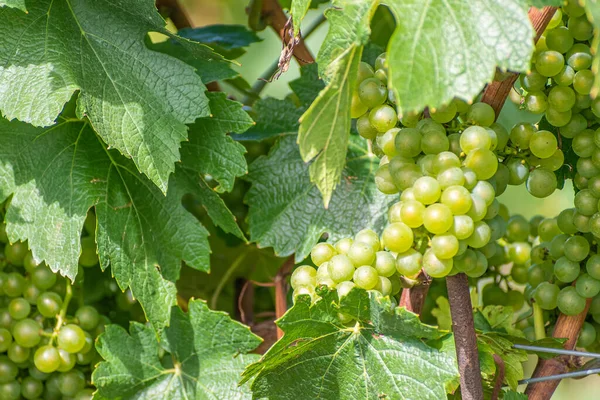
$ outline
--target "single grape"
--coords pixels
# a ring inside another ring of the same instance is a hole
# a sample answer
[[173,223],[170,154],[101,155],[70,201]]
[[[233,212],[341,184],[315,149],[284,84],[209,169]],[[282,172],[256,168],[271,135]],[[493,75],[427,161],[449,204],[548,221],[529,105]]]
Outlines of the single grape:
[[356,81],[357,85],[359,84],[366,79],[371,78],[372,78],[374,74],[374,70],[372,66],[369,64],[365,62],[360,62],[358,68],[357,79]]
[[319,243],[314,246],[311,252],[311,258],[313,262],[317,266],[319,266],[325,262],[330,260],[336,253],[336,251],[333,246],[327,243]]
[[448,275],[452,269],[453,265],[453,259],[444,259],[446,260],[439,259],[431,249],[428,249],[423,256],[423,268],[428,275],[434,278],[442,278]]
[[56,293],[52,292],[44,292],[39,296],[36,304],[39,312],[46,318],[54,318],[59,313],[62,306],[62,300],[60,296]]
[[527,189],[534,197],[543,198],[547,197],[553,193],[556,189],[558,184],[556,176],[553,172],[548,170],[544,168],[538,168],[530,172],[526,185]]
[[480,221],[484,218],[487,213],[487,206],[485,200],[478,196],[472,193],[471,198],[471,207],[467,213],[468,216],[475,222]]
[[404,202],[400,210],[400,221],[389,221],[392,222],[402,222],[411,228],[417,228],[423,224],[423,216],[426,208],[421,202],[414,200],[411,200]]
[[559,111],[550,105],[547,109],[545,115],[548,122],[553,126],[558,127],[562,127],[567,125],[571,121],[572,117],[572,112],[569,108],[567,111]]
[[387,277],[379,276],[377,285],[376,285],[374,289],[380,292],[383,296],[387,296],[391,294],[392,294],[393,287],[391,281]]
[[89,331],[93,330],[99,323],[99,314],[97,310],[92,306],[82,306],[75,312],[75,316],[79,322],[79,326],[83,329]]
[[337,283],[345,281],[351,280],[355,270],[354,265],[346,255],[341,254],[333,257],[329,262],[328,270],[330,278]]
[[600,280],[600,255],[596,254],[592,254],[586,262],[586,270],[589,275],[593,278],[597,280]]
[[582,236],[573,236],[565,241],[565,245],[564,252],[566,257],[570,260],[578,263],[583,260],[588,256],[590,249],[590,245],[588,241]]
[[442,106],[435,110],[431,110],[430,115],[433,120],[440,123],[447,123],[451,121],[456,116],[457,112],[456,103],[452,102],[448,104],[443,106]]
[[587,322],[584,322],[581,331],[580,331],[577,343],[577,347],[585,348],[591,345],[596,341],[597,335],[596,330],[593,325]]
[[[412,246],[414,238],[412,229],[403,223],[398,222],[388,225],[384,230],[382,236],[382,240],[385,247],[391,251],[399,253],[405,252]],[[424,220],[427,228],[426,216],[427,218],[427,209]],[[436,205],[432,205],[431,207]]]
[[528,111],[535,114],[543,114],[548,107],[548,103],[547,96],[542,92],[529,92],[525,97],[524,105],[527,110]]
[[12,335],[11,335],[10,331],[5,328],[0,328],[0,353],[7,351],[9,347],[13,341]]
[[569,31],[573,37],[577,40],[582,41],[586,41],[592,38],[593,34],[593,26],[587,19],[584,15],[579,17],[571,16],[568,21],[567,25]]
[[587,189],[584,189],[576,193],[574,200],[574,204],[577,211],[583,215],[590,216],[597,212],[598,212],[598,198],[594,196],[591,190]]
[[34,285],[38,288],[42,290],[46,290],[50,288],[55,284],[57,279],[56,274],[51,271],[45,264],[41,264],[31,272],[31,279]]
[[13,342],[9,347],[7,352],[9,359],[17,364],[25,363],[29,358],[30,352],[30,348],[24,347],[18,344]]
[[405,157],[414,157],[418,156],[421,152],[421,134],[418,129],[412,128],[402,128],[398,133],[395,138],[395,145],[397,154]]
[[9,243],[5,245],[4,252],[7,261],[12,264],[16,266],[23,266],[24,259],[28,252],[28,248],[27,243],[21,242],[16,242],[11,244]]
[[386,99],[387,95],[387,87],[382,82],[375,78],[367,78],[361,82],[358,89],[358,93],[360,100],[365,106],[369,108],[373,108],[384,103]]
[[581,296],[586,298],[590,298],[594,297],[600,293],[600,281],[593,278],[587,274],[581,274],[577,279],[575,287],[576,287],[577,293]]
[[[430,232],[434,234],[441,234],[447,232],[451,228],[453,221],[453,216],[450,208],[442,204],[437,203],[428,206],[424,213],[423,219],[425,228]],[[412,243],[412,236],[411,238],[411,245]]]
[[466,272],[467,276],[473,278],[478,278],[482,276],[486,273],[488,266],[488,261],[483,254],[479,251],[475,251],[476,257],[477,257],[477,261],[476,265],[474,269]]
[[44,384],[40,381],[29,376],[22,379],[20,390],[21,390],[21,394],[24,398],[33,400],[34,399],[41,397],[44,389]]
[[468,154],[465,161],[465,166],[473,170],[479,180],[486,180],[491,178],[496,173],[498,166],[498,160],[496,156],[492,151],[484,149],[476,149]]
[[9,313],[13,319],[18,320],[24,319],[29,315],[31,311],[31,307],[28,301],[23,298],[15,298],[10,301],[8,308]]
[[34,347],[40,342],[41,338],[40,334],[41,328],[39,324],[35,321],[31,319],[24,319],[15,323],[15,324],[12,330],[12,334],[15,342],[20,345],[24,347]]
[[536,132],[531,136],[529,146],[532,153],[536,156],[540,158],[547,158],[551,156],[556,150],[558,145],[556,137],[550,132],[545,130],[541,130]]
[[471,105],[467,113],[466,117],[467,121],[473,125],[477,125],[481,126],[488,127],[494,123],[496,117],[493,109],[488,103],[479,102]]
[[590,70],[581,70],[576,73],[574,77],[573,83],[573,87],[578,94],[585,95],[589,95],[592,89],[594,81],[594,73]]
[[395,109],[388,105],[382,104],[372,109],[369,114],[369,121],[374,128],[379,132],[386,132],[391,129],[394,128],[398,121],[397,115]]
[[421,253],[411,248],[405,252],[397,254],[396,263],[396,269],[399,274],[409,277],[413,277],[419,274],[421,270],[422,266],[423,257]]
[[375,288],[379,281],[379,276],[376,269],[372,267],[367,265],[362,266],[357,268],[354,273],[353,278],[354,283],[359,287],[368,290]]
[[592,59],[591,50],[589,46],[582,43],[575,43],[572,47],[565,55],[568,65],[572,67],[576,71],[587,69],[592,65]]
[[490,149],[491,145],[491,138],[487,130],[480,126],[471,126],[464,130],[460,137],[460,145],[462,150],[466,153],[468,153],[476,149]]
[[21,392],[21,386],[18,381],[13,380],[13,381],[8,382],[0,384],[0,397],[4,400],[18,400],[22,397],[20,396]]
[[26,282],[24,277],[20,274],[15,272],[10,272],[5,278],[2,285],[2,289],[5,295],[11,297],[17,297],[21,295],[24,289]]
[[364,265],[372,265],[375,260],[375,252],[369,244],[355,241],[350,247],[346,255],[354,265],[354,266],[358,267]]
[[486,245],[490,241],[491,237],[491,230],[485,222],[481,221],[477,221],[474,225],[474,231],[472,235],[466,239],[468,245],[473,248],[478,249]]
[[78,370],[72,370],[67,372],[62,373],[59,375],[58,384],[60,392],[65,396],[73,396],[85,388],[85,378],[82,372]]
[[509,256],[512,261],[517,264],[525,264],[530,258],[531,250],[531,246],[526,242],[516,242],[511,244],[509,248]]
[[449,259],[455,256],[459,249],[459,244],[458,240],[454,235],[450,234],[444,234],[440,235],[435,235],[431,240],[431,249],[438,259]]
[[563,314],[568,315],[576,315],[581,313],[585,309],[586,303],[585,298],[579,295],[576,290],[574,286],[568,286],[563,288],[558,295],[557,304],[559,309]]
[[361,137],[371,140],[375,140],[379,132],[378,132],[376,128],[372,126],[369,120],[369,114],[365,114],[357,119],[356,123],[356,127],[357,131]]
[[565,65],[561,71],[556,75],[552,77],[552,79],[557,85],[566,87],[572,85],[575,74],[575,70],[569,65]]
[[359,96],[357,91],[354,91],[351,98],[350,114],[351,118],[358,118],[363,115],[368,111],[368,107],[362,103]]
[[523,284],[527,283],[527,267],[523,265],[513,265],[513,266],[511,270],[511,276],[514,281],[519,284]]
[[466,214],[470,209],[472,205],[472,199],[471,195],[467,189],[462,186],[455,185],[447,188],[443,191],[441,198],[441,203],[447,206],[451,210],[454,215],[459,215]]
[[573,282],[579,275],[580,271],[579,263],[570,260],[566,257],[562,256],[564,257],[559,258],[554,265],[554,274],[559,281],[567,283]]
[[451,167],[441,172],[437,175],[436,179],[440,186],[442,190],[446,189],[451,186],[461,186],[465,185],[466,181],[466,176],[461,168],[455,167]]
[[61,360],[60,365],[57,371],[62,372],[66,372],[72,370],[76,363],[76,355],[59,348],[58,350],[60,359]]
[[344,281],[339,283],[336,287],[337,292],[340,299],[345,296],[356,286],[354,282],[348,281]]
[[548,50],[539,53],[536,58],[535,69],[536,67],[537,72],[546,77],[551,77],[559,73],[562,69],[565,63],[564,58],[562,54],[556,51]]
[[555,284],[547,282],[541,282],[536,288],[534,294],[534,298],[539,307],[545,310],[552,310],[556,308],[558,304],[558,298],[560,291],[559,287]]
[[390,253],[385,251],[380,251],[376,253],[375,268],[380,276],[385,277],[389,277],[393,275],[396,271],[396,260],[394,256]]
[[370,229],[364,229],[360,231],[355,235],[355,241],[369,244],[373,249],[376,253],[377,251],[381,250],[381,244],[377,233]]
[[486,181],[479,181],[471,191],[471,193],[481,198],[486,202],[486,206],[490,206],[494,201],[496,196],[493,185]]
[[555,29],[550,30],[546,35],[546,44],[550,50],[554,50],[560,53],[565,53],[572,47],[574,43],[574,39],[569,29],[564,26],[562,26]]

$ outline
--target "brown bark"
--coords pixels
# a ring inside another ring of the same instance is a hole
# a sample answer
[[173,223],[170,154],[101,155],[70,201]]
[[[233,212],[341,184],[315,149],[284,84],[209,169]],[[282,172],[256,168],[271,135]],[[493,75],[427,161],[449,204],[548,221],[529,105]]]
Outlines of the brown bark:
[[[497,118],[501,110],[509,93],[518,77],[518,74],[513,74],[512,76],[500,82],[493,82],[487,86],[482,96],[481,101],[491,105],[494,110]],[[557,7],[545,7],[541,10],[534,7],[531,7],[529,11],[529,17],[536,32],[535,41],[537,41],[545,29],[548,23],[556,11]]]
[[[287,296],[288,286],[286,281],[287,277],[292,271],[294,264],[294,256],[292,255],[281,266],[275,278],[275,294],[276,298],[275,307],[276,319],[281,318],[287,310]],[[277,326],[277,339],[280,339],[283,335],[283,331]]]
[[[575,316],[568,316],[560,314],[555,326],[552,336],[556,338],[567,338],[567,340],[563,345],[564,349],[572,350],[575,348],[580,331],[585,320],[591,303],[591,299],[587,300],[586,307],[583,312]],[[538,377],[554,375],[568,372],[571,356],[559,356],[554,358],[545,360],[540,358],[533,374],[532,377]],[[552,396],[561,380],[553,380],[542,382],[529,384],[525,392],[528,396],[529,400],[549,400]]]
[[457,359],[460,376],[460,383],[461,395],[463,400],[483,400],[483,394],[482,381],[477,346],[477,337],[475,332],[471,300],[470,296],[468,278],[464,273],[460,273],[453,276],[446,277],[448,296],[450,306]]
[[404,307],[409,311],[411,311],[417,314],[421,314],[424,304],[431,283],[431,279],[422,269],[417,278],[420,282],[420,283],[411,288],[404,288],[402,291],[399,306]]
[[156,6],[159,10],[162,8],[168,9],[168,15],[178,29],[180,29],[192,26],[191,22],[191,18],[187,12],[184,7],[179,4],[179,0],[156,0]]

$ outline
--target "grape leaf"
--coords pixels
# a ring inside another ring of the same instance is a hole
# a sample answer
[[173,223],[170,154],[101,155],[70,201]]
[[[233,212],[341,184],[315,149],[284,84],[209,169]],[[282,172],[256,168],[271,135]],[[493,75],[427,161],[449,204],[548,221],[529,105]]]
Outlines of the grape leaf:
[[[177,307],[172,308],[170,325],[160,333],[160,345],[155,332],[150,328],[136,322],[130,323],[130,333],[118,325],[108,325],[105,332],[99,338],[96,346],[99,353],[104,359],[93,372],[92,381],[98,389],[97,397],[111,399],[218,399],[251,399],[247,385],[238,387],[239,375],[248,363],[258,360],[258,355],[246,354],[258,346],[261,340],[246,327],[230,319],[228,315],[222,312],[211,311],[203,301],[191,300],[187,315]],[[158,356],[161,347],[171,355],[164,356],[173,367],[165,367]]]
[[95,206],[97,219],[97,239],[100,264],[104,270],[110,264],[112,273],[122,289],[130,287],[134,296],[139,300],[149,320],[157,327],[167,323],[171,307],[176,301],[175,282],[178,278],[182,259],[192,267],[205,271],[209,270],[209,250],[206,229],[180,205],[184,193],[199,193],[198,181],[187,179],[187,174],[177,173],[171,177],[168,192],[166,196],[145,177],[137,172],[132,162],[113,150],[107,150],[88,123],[68,119],[48,128],[37,128],[23,122],[0,120],[0,202],[13,195],[6,216],[8,238],[12,241],[27,240],[36,261],[45,260],[52,269],[72,279],[77,273],[80,248],[80,235],[88,209]]
[[507,390],[504,394],[503,400],[528,400],[528,399],[527,395],[511,390]]
[[403,112],[420,111],[427,107],[436,108],[451,101],[455,97],[471,101],[481,90],[485,84],[492,81],[497,65],[501,68],[521,72],[528,70],[530,57],[533,51],[533,41],[534,33],[522,0],[458,0],[453,2],[412,0],[385,0],[396,17],[398,24],[388,46],[389,83],[396,96],[398,108]]
[[289,86],[300,101],[302,107],[307,109],[325,86],[323,80],[320,79],[318,75],[318,67],[316,63],[312,64],[307,64],[300,69],[301,76],[298,78],[289,82]]
[[322,193],[324,205],[328,207],[334,190],[339,183],[344,166],[351,124],[350,109],[352,94],[355,89],[358,65],[361,59],[362,47],[369,39],[369,22],[378,3],[367,0],[354,1],[348,0],[337,0],[333,2],[334,8],[326,11],[330,29],[322,45],[317,58],[320,76],[326,80],[327,85],[301,118],[298,140],[301,155],[304,161],[314,160],[310,167],[310,177]]
[[440,295],[436,300],[437,307],[432,309],[431,313],[437,320],[439,328],[447,330],[451,329],[452,323],[450,308],[448,299]]
[[588,20],[593,24],[594,30],[594,36],[592,40],[592,50],[593,58],[592,69],[595,75],[594,83],[591,93],[592,97],[596,97],[600,90],[600,53],[600,0],[585,0],[583,4],[585,8]]
[[242,132],[254,125],[252,118],[243,110],[240,103],[227,99],[225,94],[220,92],[208,92],[210,102],[211,116],[198,119],[189,129],[189,141],[183,144],[181,150],[182,163],[188,168],[192,168],[203,174],[209,174],[221,184],[219,190],[231,191],[236,177],[247,174],[247,165],[244,155],[246,151],[243,145],[237,143],[225,133],[232,132]]
[[[421,323],[416,315],[401,308],[394,308],[389,300],[359,289],[354,289],[337,304],[336,291],[323,293],[323,298],[312,305],[309,296],[298,296],[294,305],[276,324],[286,333],[259,361],[247,367],[242,383],[255,376],[251,387],[254,398],[285,399],[334,399],[411,398],[439,400],[446,397],[446,385],[456,380],[458,375],[455,358],[452,353],[443,352],[425,344],[424,339],[440,338],[446,333]],[[339,311],[359,318],[354,326],[346,326],[339,321]]]
[[290,13],[292,17],[293,24],[294,30],[294,36],[298,36],[300,33],[301,23],[306,15],[311,4],[311,0],[291,0]]
[[504,362],[505,370],[504,382],[508,384],[512,389],[516,389],[518,385],[518,380],[522,378],[524,373],[522,363],[528,360],[528,357],[526,352],[522,350],[514,349],[511,341],[501,334],[493,332],[490,332],[485,334],[478,334],[477,338],[479,342],[486,344],[490,348],[493,353],[501,357]]
[[218,24],[194,28],[185,28],[178,31],[178,35],[191,40],[209,45],[215,51],[227,58],[232,59],[237,58],[245,53],[244,47],[250,46],[251,44],[263,41],[252,31],[242,25],[224,25]]
[[564,2],[563,0],[524,0],[526,4],[528,4],[537,8],[540,9],[547,6],[561,6],[565,3]]
[[304,260],[323,233],[328,232],[330,241],[351,236],[367,226],[380,231],[386,222],[386,213],[389,206],[395,201],[395,197],[385,195],[378,191],[374,183],[374,175],[378,167],[378,160],[367,152],[365,141],[356,135],[352,137],[348,158],[342,181],[338,188],[334,191],[329,209],[324,209],[321,195],[309,178],[309,167],[299,156],[294,136],[284,136],[276,143],[267,157],[260,157],[250,165],[248,178],[252,184],[247,194],[246,201],[249,206],[250,237],[261,247],[273,247],[276,254],[283,257],[294,253],[297,261]]
[[[371,28],[370,43],[374,44],[383,48],[387,46],[390,38],[396,27],[396,22],[393,15],[388,7],[384,6],[379,6],[376,11],[371,21]],[[380,51],[378,55],[384,51]],[[373,65],[374,61],[370,64]]]
[[[90,0],[62,1],[40,0],[28,4],[28,15],[16,9],[1,9],[0,14],[0,33],[5,45],[0,48],[0,111],[9,119],[16,118],[40,127],[53,124],[64,105],[75,91],[79,90],[78,111],[80,116],[86,115],[95,129],[107,144],[133,160],[137,168],[146,175],[164,192],[179,156],[180,143],[187,138],[187,124],[210,113],[203,83],[193,68],[172,57],[149,50],[144,44],[144,38],[149,31],[167,32],[152,0]],[[207,54],[208,48],[182,40],[196,54]]]
[[[319,7],[322,4],[327,3],[330,1],[328,0],[313,0],[311,1],[310,2],[310,8],[314,9]],[[290,9],[292,4],[293,0],[279,0],[280,5],[284,8],[286,9]]]
[[0,7],[9,7],[16,8],[24,12],[28,12],[27,11],[25,4],[25,0],[0,0]]
[[298,119],[302,114],[303,110],[295,105],[290,99],[286,99],[265,98],[259,100],[254,104],[253,113],[255,116],[255,125],[250,128],[241,135],[236,135],[233,139],[244,141],[259,141],[273,137],[297,132],[299,126]]

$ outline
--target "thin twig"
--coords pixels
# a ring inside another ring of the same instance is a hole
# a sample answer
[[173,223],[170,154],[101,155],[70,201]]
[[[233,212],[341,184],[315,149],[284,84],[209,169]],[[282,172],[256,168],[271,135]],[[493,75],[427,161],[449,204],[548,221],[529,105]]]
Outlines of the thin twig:
[[504,362],[500,356],[494,353],[493,358],[496,365],[496,369],[495,382],[492,395],[490,400],[498,400],[504,379],[505,375],[505,366]]

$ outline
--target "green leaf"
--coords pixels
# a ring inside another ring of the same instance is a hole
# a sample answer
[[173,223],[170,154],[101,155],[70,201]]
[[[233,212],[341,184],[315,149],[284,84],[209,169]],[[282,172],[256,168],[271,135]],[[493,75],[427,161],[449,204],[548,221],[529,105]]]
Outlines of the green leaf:
[[283,99],[265,98],[257,101],[254,106],[253,113],[255,116],[255,125],[242,134],[234,136],[234,140],[249,141],[259,141],[273,137],[297,132],[299,124],[298,120],[302,113],[302,109],[299,109],[293,102],[288,99]]
[[[130,333],[118,325],[108,325],[105,332],[99,338],[96,346],[99,353],[104,359],[93,372],[92,380],[102,398],[119,399],[234,399],[251,399],[247,386],[238,386],[239,375],[247,364],[258,359],[257,355],[245,354],[256,348],[261,340],[246,327],[232,320],[225,313],[212,311],[200,299],[189,302],[189,310],[186,314],[176,307],[172,310],[170,325],[161,332],[159,345],[154,330],[136,322],[130,324]],[[158,353],[161,347],[169,353],[162,363]],[[172,364],[171,368],[163,366],[166,360]]]
[[[371,21],[371,29],[370,42],[382,48],[386,47],[390,39],[390,38],[396,27],[396,22],[393,15],[388,7],[384,6],[379,6],[376,11]],[[371,61],[371,65],[375,64]]]
[[300,101],[302,107],[308,108],[318,95],[325,87],[324,81],[320,79],[318,75],[318,65],[315,63],[304,65],[300,70],[301,76],[294,80],[290,81],[289,85],[294,93]]
[[452,321],[449,303],[448,299],[440,295],[436,300],[437,307],[432,309],[431,314],[437,319],[438,325],[440,329],[449,330],[452,326]]
[[217,92],[209,92],[211,116],[198,119],[189,129],[189,141],[183,144],[181,150],[182,163],[187,168],[194,169],[202,174],[209,174],[221,184],[219,190],[231,191],[236,177],[247,174],[247,165],[244,155],[246,151],[243,145],[234,141],[227,133],[232,132],[243,132],[254,124],[253,120],[242,108],[240,103],[227,99],[225,93]]
[[263,40],[255,34],[257,33],[250,30],[244,25],[232,25],[216,24],[201,27],[191,28],[185,28],[178,31],[178,35],[184,38],[209,45],[217,45],[226,50],[232,50],[242,48]]
[[527,0],[526,3],[530,4],[530,5],[540,9],[547,6],[561,6],[565,3],[564,2],[563,0]]
[[367,152],[365,141],[361,137],[353,136],[342,181],[338,188],[334,191],[329,210],[323,207],[321,194],[309,180],[309,166],[303,162],[298,153],[298,149],[293,136],[284,136],[274,145],[267,157],[260,157],[250,165],[248,179],[253,183],[245,198],[249,208],[250,237],[261,247],[273,247],[276,254],[283,257],[294,253],[297,261],[304,260],[323,233],[328,232],[330,241],[351,236],[368,226],[380,232],[386,222],[387,210],[397,197],[384,195],[374,185],[374,175],[378,167],[378,159]]
[[27,11],[25,4],[25,0],[0,0],[0,7],[9,7],[16,8],[24,12],[28,12]]
[[455,97],[471,101],[487,83],[491,82],[495,74],[496,66],[513,71],[523,72],[528,70],[530,57],[533,51],[534,32],[522,0],[458,0],[450,2],[427,0],[385,0],[399,22],[388,46],[389,82],[395,93],[398,107],[402,112],[421,111],[426,107],[435,108],[448,103]]
[[369,22],[378,3],[367,0],[354,1],[348,0],[338,0],[333,2],[334,8],[327,10],[326,15],[330,25],[329,31],[321,47],[317,60],[320,75],[326,80],[327,85],[301,118],[298,140],[301,155],[305,162],[314,160],[310,167],[310,177],[322,193],[324,205],[328,207],[333,192],[340,180],[345,161],[345,157],[351,125],[350,108],[352,93],[355,89],[358,65],[361,59],[362,47],[368,40],[370,31]]
[[503,400],[526,400],[528,399],[527,395],[512,390],[508,390],[504,392],[504,395]]
[[593,57],[592,69],[595,75],[594,83],[591,93],[592,97],[596,97],[600,90],[600,76],[599,72],[600,68],[600,53],[599,55],[600,47],[600,0],[585,0],[583,2],[588,20],[593,24],[594,30],[594,36],[592,42],[592,51]]
[[134,296],[140,301],[149,320],[156,326],[167,324],[171,307],[176,301],[175,282],[178,277],[182,260],[192,267],[205,271],[209,270],[209,250],[206,229],[180,205],[184,193],[199,193],[198,181],[189,180],[184,173],[177,173],[170,178],[168,195],[164,196],[155,185],[137,171],[132,162],[113,150],[107,150],[101,140],[87,123],[71,120],[63,121],[49,128],[37,128],[23,122],[0,120],[0,202],[12,195],[6,216],[7,232],[11,241],[27,240],[36,261],[45,260],[52,270],[74,279],[78,269],[78,260],[81,249],[80,236],[88,209],[95,206],[97,219],[97,239],[100,264],[103,269],[109,266],[122,290],[130,286]]
[[[286,333],[258,362],[249,366],[244,373],[244,381],[255,376],[252,388],[254,398],[285,399],[338,399],[411,398],[439,400],[446,397],[446,385],[454,381],[458,375],[455,359],[452,353],[440,351],[425,344],[424,339],[441,337],[446,334],[421,323],[416,315],[403,309],[394,308],[388,298],[382,298],[359,289],[354,289],[337,304],[337,293],[333,291],[324,293],[322,298],[313,305],[307,295],[298,297],[294,305],[276,324]],[[337,316],[340,311],[353,316],[360,316],[359,320],[349,326],[342,324]]]
[[481,310],[475,311],[475,317],[477,320],[480,315],[489,324],[486,330],[481,324],[475,328],[484,332],[495,332],[508,334],[515,337],[524,337],[523,332],[515,328],[513,323],[514,317],[514,311],[513,307],[495,306],[486,306]]
[[505,368],[505,373],[504,382],[508,384],[512,389],[516,389],[518,384],[518,380],[523,378],[524,371],[523,370],[522,363],[528,360],[527,354],[525,351],[514,349],[512,341],[507,338],[504,335],[493,332],[477,335],[478,343],[485,343],[492,350],[492,354],[496,354],[501,357],[504,362]]
[[290,15],[291,13],[293,23],[294,31],[294,36],[299,36],[300,33],[301,23],[304,18],[305,17],[311,3],[311,0],[291,0]]
[[[28,3],[28,15],[16,9],[3,9],[0,13],[0,31],[4,44],[0,49],[0,110],[9,120],[14,118],[40,126],[52,125],[66,102],[79,90],[78,114],[87,116],[94,128],[107,144],[133,160],[137,168],[165,192],[175,163],[179,158],[179,144],[187,138],[187,124],[210,113],[203,83],[191,67],[174,58],[149,50],[144,44],[144,38],[149,31],[166,32],[163,20],[158,13],[152,0],[96,0],[62,1],[40,0]],[[182,42],[190,49],[200,53],[199,45]]]

